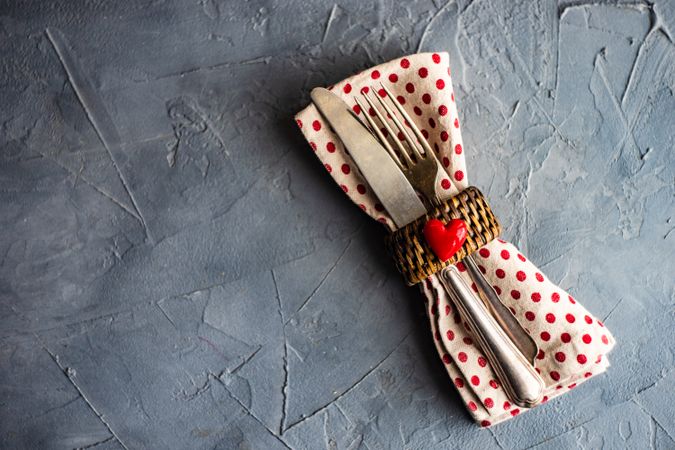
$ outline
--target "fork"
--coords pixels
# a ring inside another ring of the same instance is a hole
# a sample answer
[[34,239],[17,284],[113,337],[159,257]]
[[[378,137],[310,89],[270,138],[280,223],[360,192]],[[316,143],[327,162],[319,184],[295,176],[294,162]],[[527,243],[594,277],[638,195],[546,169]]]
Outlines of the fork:
[[[454,299],[472,329],[492,366],[500,379],[508,396],[519,406],[528,407],[537,403],[543,395],[544,383],[532,366],[537,350],[536,344],[520,325],[505,305],[501,303],[496,293],[477,266],[470,254],[464,258],[465,265],[479,292],[478,300],[460,276],[455,266],[451,265],[440,272],[440,278],[446,290]],[[441,203],[439,187],[446,174],[424,136],[404,109],[385,86],[381,85],[385,95],[394,106],[403,119],[403,124],[381,95],[374,96],[381,107],[378,108],[366,92],[361,93],[371,110],[365,109],[356,97],[356,101],[373,132],[411,184],[425,198],[427,206]],[[370,114],[375,115],[395,144],[395,150],[389,141]],[[392,121],[398,133],[388,123]],[[411,130],[416,139],[412,137],[406,128]],[[402,144],[401,140],[406,142],[408,149]]]

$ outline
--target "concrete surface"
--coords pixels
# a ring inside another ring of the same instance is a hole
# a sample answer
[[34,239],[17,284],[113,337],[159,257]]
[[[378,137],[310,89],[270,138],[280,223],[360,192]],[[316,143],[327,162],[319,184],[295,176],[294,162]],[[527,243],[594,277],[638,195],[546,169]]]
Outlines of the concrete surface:
[[[424,2],[148,0],[131,1],[1,1],[0,6],[0,445],[5,448],[373,448],[675,448],[674,261],[675,2],[429,1]],[[610,371],[560,399],[489,431],[472,424],[437,359],[416,290],[406,289],[384,256],[379,226],[367,220],[327,178],[291,119],[308,101],[309,88],[334,82],[376,63],[417,51],[450,51],[471,179],[488,194],[507,229],[505,235],[608,325],[618,340]]]

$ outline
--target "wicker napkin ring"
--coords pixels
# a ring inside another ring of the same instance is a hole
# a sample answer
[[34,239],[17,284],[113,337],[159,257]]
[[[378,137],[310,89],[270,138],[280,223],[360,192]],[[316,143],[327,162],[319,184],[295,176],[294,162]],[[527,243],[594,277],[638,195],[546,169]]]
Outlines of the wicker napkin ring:
[[[496,238],[501,232],[501,227],[497,219],[492,212],[483,194],[475,187],[471,186],[430,211],[424,216],[397,230],[386,237],[385,242],[387,250],[394,260],[397,268],[403,276],[408,285],[416,284],[451,264],[455,264]],[[447,225],[452,219],[460,219],[464,221],[467,230],[465,242],[454,255],[445,261],[440,260],[429,245],[424,236],[424,228],[427,222],[436,218]]]

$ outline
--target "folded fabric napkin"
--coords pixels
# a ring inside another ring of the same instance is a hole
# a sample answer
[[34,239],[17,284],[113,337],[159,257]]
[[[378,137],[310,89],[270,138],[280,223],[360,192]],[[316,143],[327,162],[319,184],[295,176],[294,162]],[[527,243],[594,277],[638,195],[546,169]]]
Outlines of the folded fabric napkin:
[[[496,239],[480,249],[474,259],[505,305],[509,307],[519,322],[534,338],[539,349],[534,366],[546,383],[544,402],[572,389],[587,379],[605,371],[609,364],[605,355],[614,347],[614,340],[609,331],[575,299],[551,281],[511,243]],[[353,97],[364,89],[379,89],[380,83],[385,84],[396,96],[429,141],[448,174],[448,178],[441,181],[441,185],[449,197],[468,186],[463,146],[447,53],[424,53],[397,59],[362,72],[329,88],[360,114]],[[437,350],[453,383],[475,421],[484,426],[490,426],[515,416],[524,410],[511,405],[494,372],[462,321],[452,301],[435,275],[420,284],[426,298],[427,311]],[[345,148],[315,107],[311,105],[296,115],[297,124],[326,169],[351,200],[370,216],[394,231],[395,225],[372,192]],[[468,284],[473,285],[461,261],[457,266]]]

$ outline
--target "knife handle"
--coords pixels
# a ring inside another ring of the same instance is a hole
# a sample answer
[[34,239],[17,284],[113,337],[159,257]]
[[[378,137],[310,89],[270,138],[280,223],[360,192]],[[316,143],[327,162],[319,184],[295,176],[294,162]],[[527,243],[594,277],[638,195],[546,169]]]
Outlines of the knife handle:
[[454,265],[450,265],[441,271],[439,277],[447,292],[455,302],[460,314],[470,328],[502,385],[508,397],[517,405],[523,407],[531,407],[539,403],[543,396],[544,386],[543,380],[487,310],[484,304],[474,296],[471,290],[460,276],[458,270]]

